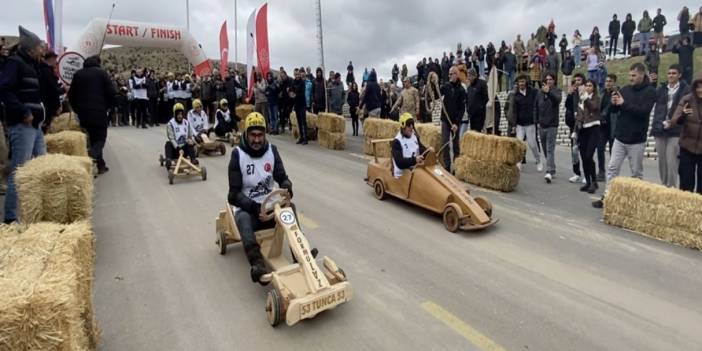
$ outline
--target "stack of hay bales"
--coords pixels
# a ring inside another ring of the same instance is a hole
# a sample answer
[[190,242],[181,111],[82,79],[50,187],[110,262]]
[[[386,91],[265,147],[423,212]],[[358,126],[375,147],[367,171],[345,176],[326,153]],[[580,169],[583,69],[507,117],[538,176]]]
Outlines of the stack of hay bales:
[[94,319],[92,297],[92,284],[94,269],[94,236],[88,220],[70,224],[38,223],[27,226],[0,226],[0,350],[95,350],[98,342],[98,332]]
[[68,130],[73,131],[80,131],[82,130],[80,126],[79,121],[75,115],[75,114],[68,112],[60,115],[53,119],[47,131],[47,132],[51,134],[60,132]]
[[248,104],[242,104],[237,106],[236,107],[234,112],[234,114],[239,121],[238,122],[238,126],[239,130],[243,132],[244,128],[244,124],[245,120],[248,115],[249,114],[254,111],[254,105]]
[[457,177],[473,184],[505,192],[510,192],[518,185],[520,174],[517,164],[524,158],[526,151],[526,144],[522,141],[513,138],[470,132],[463,134],[460,145],[461,155],[455,161],[455,173]]
[[604,219],[606,223],[628,229],[661,240],[678,244],[689,248],[702,249],[702,196],[629,177],[617,177],[609,183],[607,194],[604,199]]
[[[317,140],[317,131],[318,115],[308,112],[306,112],[307,132],[307,140]],[[299,128],[297,122],[296,112],[291,112],[290,118],[292,129],[292,135],[294,139],[298,139],[300,137]]]
[[66,130],[52,134],[47,134],[45,137],[45,141],[48,153],[53,154],[61,154],[75,156],[88,156],[87,149],[87,137],[83,132],[77,131]]
[[345,129],[346,122],[344,117],[331,113],[320,113],[318,116],[317,127],[318,129],[319,145],[325,148],[335,150],[343,150],[346,144]]
[[[372,141],[378,139],[391,139],[395,137],[400,130],[400,126],[399,122],[387,119],[367,118],[363,123],[364,144],[363,149],[364,153],[368,155],[373,155],[373,150]],[[376,143],[376,152],[378,157],[384,157],[388,158],[391,157],[391,143]]]
[[434,147],[435,152],[439,152],[442,145],[441,141],[441,126],[430,123],[415,123],[415,130],[422,144],[426,147]]
[[87,157],[70,156],[59,154],[48,154],[29,161],[16,170],[15,177],[18,194],[20,217],[23,223],[34,223],[44,221],[63,223],[71,223],[78,220],[89,219],[92,213],[93,186],[92,177],[92,160]]

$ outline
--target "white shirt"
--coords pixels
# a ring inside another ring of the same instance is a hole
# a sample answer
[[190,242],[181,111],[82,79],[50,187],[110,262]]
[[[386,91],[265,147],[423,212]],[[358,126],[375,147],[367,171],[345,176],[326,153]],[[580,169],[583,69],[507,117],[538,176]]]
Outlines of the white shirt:
[[[148,100],[147,94],[146,83],[146,77],[141,77],[135,76],[129,80],[130,88],[132,91],[134,99],[144,100]],[[143,86],[140,88],[134,88],[139,85]]]
[[680,87],[680,82],[679,82],[674,86],[668,85],[668,90],[667,109],[671,110],[675,94],[676,94]]
[[208,117],[202,109],[199,114],[194,111],[196,110],[192,109],[188,112],[187,119],[192,129],[193,135],[197,135],[201,133],[206,133],[209,127]]
[[251,157],[239,147],[237,147],[239,158],[239,164],[242,177],[242,192],[245,196],[258,203],[261,204],[267,195],[274,190],[274,181],[273,177],[275,158],[272,150],[272,146],[269,145],[268,149],[262,157],[256,158]]
[[[402,158],[413,158],[418,156],[419,150],[419,143],[417,138],[414,132],[411,137],[408,138],[403,136],[401,132],[399,132],[394,139],[399,141],[402,147]],[[393,157],[393,174],[395,178],[399,178],[404,174],[404,170],[399,168]]]

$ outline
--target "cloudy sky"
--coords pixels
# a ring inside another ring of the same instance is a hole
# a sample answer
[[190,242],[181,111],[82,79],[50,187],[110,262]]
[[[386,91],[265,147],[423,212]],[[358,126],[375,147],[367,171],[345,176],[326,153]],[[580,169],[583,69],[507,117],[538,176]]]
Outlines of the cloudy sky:
[[[325,61],[328,70],[344,71],[349,60],[353,60],[358,78],[364,67],[375,67],[381,77],[388,77],[393,63],[406,63],[411,73],[415,71],[416,62],[424,56],[436,57],[449,50],[455,50],[458,41],[471,46],[492,41],[497,47],[502,39],[511,44],[517,33],[527,36],[541,24],[545,24],[554,19],[559,36],[563,33],[571,34],[577,27],[587,37],[595,24],[605,33],[612,14],[617,12],[621,20],[629,11],[637,22],[645,8],[655,17],[655,9],[660,6],[669,23],[666,31],[678,31],[676,17],[682,6],[688,5],[693,13],[697,11],[697,4],[679,0],[594,0],[572,1],[542,0],[503,0],[481,1],[450,0],[322,0]],[[315,0],[269,0],[269,36],[272,67],[315,66],[319,64],[315,35]],[[219,58],[218,38],[219,28],[224,20],[228,20],[230,47],[234,46],[234,0],[190,0],[190,23],[192,35],[201,43],[210,58]],[[115,0],[116,5],[113,18],[117,19],[186,26],[186,0]],[[17,35],[17,25],[22,24],[44,38],[42,0],[0,0],[3,4],[0,14],[0,34]],[[64,0],[64,44],[70,48],[87,23],[94,17],[108,17],[113,0]],[[238,0],[239,62],[245,61],[245,22],[252,10],[264,1]],[[230,60],[234,60],[234,53],[230,49]]]

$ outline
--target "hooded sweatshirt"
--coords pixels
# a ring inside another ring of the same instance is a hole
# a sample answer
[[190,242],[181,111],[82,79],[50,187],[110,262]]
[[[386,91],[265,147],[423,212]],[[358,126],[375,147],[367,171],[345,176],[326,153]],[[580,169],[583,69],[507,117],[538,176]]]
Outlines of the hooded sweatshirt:
[[[698,155],[702,155],[702,99],[698,98],[694,88],[702,84],[702,77],[698,76],[694,81],[690,90],[691,92],[683,97],[678,105],[671,121],[672,125],[681,125],[682,129],[679,143],[680,147],[691,153]],[[692,110],[692,114],[688,115],[683,114],[683,109],[687,104]]]

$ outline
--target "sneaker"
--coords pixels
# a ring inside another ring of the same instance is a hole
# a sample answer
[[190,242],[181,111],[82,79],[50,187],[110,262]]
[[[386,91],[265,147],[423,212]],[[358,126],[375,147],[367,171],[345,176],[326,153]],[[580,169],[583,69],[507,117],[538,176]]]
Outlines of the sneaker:
[[542,162],[538,162],[537,165],[537,171],[539,172],[543,172],[544,167]]
[[603,208],[603,201],[601,200],[596,200],[591,203],[594,208],[599,208],[599,209]]
[[105,166],[105,167],[98,169],[98,174],[102,175],[103,174],[107,173],[109,170],[109,168]]
[[546,173],[544,177],[546,182],[546,183],[551,184],[552,180],[552,175],[550,173]]
[[581,187],[580,186],[580,191],[582,192],[586,192],[590,188],[590,184],[586,184]]
[[262,276],[269,273],[267,269],[262,261],[258,261],[253,265],[251,267],[250,274],[252,280],[255,284],[256,282],[262,285],[266,285],[269,283],[267,282],[261,282],[260,279]]
[[301,143],[303,145],[308,145],[308,141],[306,140]]
[[578,175],[573,175],[573,176],[569,178],[569,182],[572,183],[577,183],[581,181],[582,177]]
[[299,145],[300,143],[301,145],[303,141],[302,140],[302,139],[300,139],[295,143]]
[[594,194],[598,188],[598,186],[596,182],[595,183],[591,183],[587,189],[587,193]]

